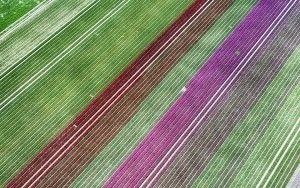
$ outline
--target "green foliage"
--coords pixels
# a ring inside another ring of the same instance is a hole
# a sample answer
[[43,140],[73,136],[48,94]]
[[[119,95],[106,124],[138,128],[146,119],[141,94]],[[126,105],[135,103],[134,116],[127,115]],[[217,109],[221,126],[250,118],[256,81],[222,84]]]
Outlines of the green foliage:
[[32,9],[42,1],[43,0],[0,0],[0,32],[2,31],[25,14]]

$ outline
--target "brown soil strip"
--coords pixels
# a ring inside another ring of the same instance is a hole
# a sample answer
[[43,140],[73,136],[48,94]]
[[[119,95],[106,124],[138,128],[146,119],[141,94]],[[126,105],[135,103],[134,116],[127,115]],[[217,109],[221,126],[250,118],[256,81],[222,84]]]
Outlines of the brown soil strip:
[[188,30],[160,56],[145,74],[115,106],[100,120],[95,128],[72,150],[63,158],[39,184],[39,187],[45,187],[52,186],[57,187],[68,186],[103,149],[119,132],[137,112],[141,103],[148,95],[161,81],[166,75],[179,61],[186,53],[208,30],[216,21],[229,7],[233,3],[230,1],[223,0],[213,4],[190,26]]

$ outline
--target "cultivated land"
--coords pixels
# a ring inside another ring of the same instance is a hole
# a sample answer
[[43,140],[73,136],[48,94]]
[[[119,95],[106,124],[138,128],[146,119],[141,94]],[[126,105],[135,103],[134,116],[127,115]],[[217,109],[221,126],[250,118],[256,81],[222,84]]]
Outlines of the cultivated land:
[[[126,93],[122,98],[117,101],[111,109],[104,115],[102,115],[97,124],[88,134],[85,139],[69,152],[67,156],[55,166],[47,176],[43,179],[39,185],[40,187],[55,186],[55,187],[66,186],[71,183],[74,178],[88,165],[89,161],[93,160],[97,155],[115,136],[131,118],[139,108],[140,104],[147,96],[161,81],[164,77],[178,62],[185,53],[199,40],[213,24],[226,10],[231,5],[232,1],[219,1],[214,3],[201,14],[201,10],[205,8],[202,1],[198,1],[185,12],[170,28],[178,28],[176,29],[170,29],[159,38],[161,39],[152,44],[158,44],[159,48],[163,45],[168,47],[163,50],[160,54],[160,56],[153,56],[156,57],[135,62],[133,64],[137,63],[141,65],[151,61],[151,65],[136,83]],[[166,45],[168,40],[164,40],[165,36],[170,36],[170,39],[175,38],[169,45]],[[125,78],[130,76],[122,77],[121,83]],[[153,55],[147,54],[148,57]],[[174,35],[169,34],[170,32]]]
[[[53,35],[58,34],[58,32],[63,30],[67,25],[78,18],[81,13],[88,9],[87,7],[91,7],[95,5],[94,0],[80,0],[76,1],[72,0],[53,0],[49,1],[46,1],[37,6],[33,11],[10,26],[7,31],[3,31],[3,32],[0,36],[0,49],[1,53],[0,60],[1,67],[0,68],[0,78],[4,77],[8,72],[12,71],[14,67],[24,63],[28,56],[42,46],[47,44],[51,38],[53,40]],[[107,6],[103,6],[104,9]],[[49,44],[46,48],[49,48]],[[67,36],[66,38],[71,36]]]
[[[46,45],[37,51],[31,56],[24,61],[26,62],[20,62],[18,67],[16,68],[10,73],[1,79],[1,90],[3,91],[0,96],[1,96],[1,105],[0,110],[11,103],[13,97],[22,94],[22,90],[31,84],[36,83],[33,81],[53,66],[57,64],[61,64],[63,63],[58,63],[60,59],[65,57],[67,54],[71,53],[75,54],[75,50],[83,50],[85,47],[80,47],[79,43],[80,41],[84,42],[86,40],[76,40],[82,36],[94,35],[96,33],[88,32],[90,28],[94,26],[98,22],[101,24],[107,22],[107,15],[111,16],[113,12],[114,13],[118,13],[116,11],[124,4],[119,0],[115,0],[105,6],[100,6],[102,5],[95,6],[93,11],[91,10],[82,16],[78,19],[71,25],[67,28],[62,31],[59,35],[54,38]],[[81,66],[74,66],[77,64],[71,63],[73,64],[69,64],[64,66],[73,67],[83,67]],[[70,59],[65,58],[65,62]],[[83,55],[77,54],[78,57]],[[99,11],[95,14],[96,10]],[[83,37],[80,39],[84,39]],[[76,44],[78,47],[76,48]]]
[[[159,179],[169,162],[173,160],[173,156],[182,149],[181,144],[186,144],[186,140],[198,129],[202,129],[203,121],[210,113],[216,102],[228,92],[228,87],[230,88],[238,75],[244,71],[244,66],[246,66],[253,55],[261,46],[270,33],[271,34],[275,24],[280,23],[284,13],[296,4],[290,2],[277,2],[261,1],[251,12],[240,25],[191,80],[187,86],[187,91],[175,103],[153,129],[139,145],[106,183],[106,187],[117,186],[117,187],[138,185],[139,186],[155,184],[157,179]],[[240,54],[237,55],[237,50]]]
[[[295,21],[299,16],[299,12],[298,8],[294,8],[293,10],[274,32],[266,44],[262,46],[260,51],[254,56],[247,67],[229,92],[216,107],[211,114],[206,117],[199,130],[197,130],[184,147],[160,179],[159,186],[164,187],[174,187],[191,184],[201,171],[205,174],[205,167],[215,153],[230,134],[234,127],[239,125],[263,94],[264,95],[268,93],[266,89],[281,70],[281,68],[299,44],[300,37],[295,30],[299,28],[299,22]],[[212,177],[206,179],[213,184],[200,184],[204,182],[196,184],[201,187],[213,187],[219,185],[228,185],[234,179],[236,174],[240,168],[239,167],[242,163],[236,155],[230,157],[232,163],[228,163],[224,168],[216,167]],[[290,84],[282,87],[280,92],[288,97]],[[299,72],[295,71],[290,73],[290,83],[296,79]],[[277,103],[277,101],[285,101],[284,97],[279,98],[275,97],[271,103]],[[220,154],[219,162],[224,165],[223,153]],[[298,69],[294,64],[289,67],[293,67],[297,70]],[[243,134],[248,133],[248,131],[244,131]],[[233,150],[228,149],[229,153]],[[294,114],[293,117],[299,117]],[[286,169],[291,170],[288,166]],[[261,127],[263,123],[259,123]],[[246,155],[236,152],[244,156]],[[260,131],[262,135],[262,128]],[[271,112],[274,113],[275,109]],[[270,116],[270,110],[268,112]]]
[[[195,187],[202,186],[217,186],[217,179],[224,176],[230,170],[236,169],[237,173],[233,182],[222,179],[223,183],[227,183],[234,187],[256,186],[265,172],[266,174],[262,182],[264,184],[269,177],[272,180],[267,185],[273,187],[282,187],[286,185],[299,163],[299,148],[294,148],[299,146],[299,123],[296,117],[300,117],[299,110],[300,105],[295,103],[299,98],[300,85],[299,84],[299,73],[300,69],[299,62],[300,48],[298,48],[289,59],[275,79],[268,88],[256,105],[251,111],[247,118],[240,123],[234,130],[210,162],[208,166],[195,183]],[[285,151],[284,160],[280,162],[283,168],[280,170],[274,168],[282,155]],[[284,149],[278,153],[280,146],[284,146]],[[298,134],[298,138],[293,140],[291,139]],[[286,146],[292,142],[291,148]],[[282,145],[286,139],[287,141],[286,145]],[[274,169],[276,174],[271,174]],[[275,158],[276,162],[271,163]],[[291,133],[290,137],[287,136]]]
[[11,0],[9,1],[1,1],[0,4],[0,32],[4,30],[21,17],[34,8],[34,7],[40,3],[40,0],[28,0],[24,1],[16,0]]
[[[144,185],[159,187],[283,187],[287,185],[300,163],[300,67],[299,62],[300,58],[300,2],[296,0],[263,0],[259,1],[227,0],[197,1],[174,23],[170,25],[193,1],[155,0],[150,2],[138,0],[108,0],[105,5],[93,0],[74,1],[73,9],[57,12],[67,16],[46,29],[51,34],[47,36],[38,26],[45,24],[38,16],[0,37],[0,49],[8,47],[0,58],[9,60],[15,58],[23,61],[4,61],[0,74],[0,170],[0,188],[9,182],[6,187],[101,187],[131,187]],[[50,13],[49,9],[60,9],[52,4],[63,5],[63,0],[53,0],[45,10],[41,10],[41,15]],[[35,33],[26,34],[25,29],[33,22],[40,36],[36,40],[32,37]],[[187,23],[191,14],[203,8],[203,12],[188,26],[180,27]],[[18,48],[25,50],[15,56],[9,52]],[[19,43],[22,39],[31,46],[27,49]],[[182,33],[174,39],[172,35],[182,29]],[[162,43],[168,44],[166,48],[161,47]],[[13,34],[20,40],[14,41]],[[148,45],[158,37],[155,43]]]
[[[275,87],[283,84],[290,86],[289,91],[284,94],[280,90],[276,90],[282,95],[289,95],[286,100],[280,102],[281,108],[274,113],[272,118],[268,117],[263,113],[256,119],[263,117],[268,120],[268,123],[262,124],[260,128],[255,128],[255,123],[251,122],[247,127],[251,132],[251,138],[245,139],[246,143],[249,147],[247,150],[252,150],[251,154],[245,155],[242,157],[249,157],[240,169],[235,179],[231,185],[236,187],[239,186],[255,186],[255,185],[271,187],[282,187],[286,186],[289,180],[299,163],[300,150],[299,146],[300,142],[300,105],[294,102],[300,99],[300,76],[299,55],[299,47],[296,52],[290,59],[287,66],[275,81],[275,83],[271,86]],[[266,101],[264,108],[270,108],[274,103]],[[291,82],[284,84],[286,78],[282,76],[290,77]],[[265,125],[264,130],[262,130],[262,125]],[[241,126],[242,130],[246,126]],[[258,143],[255,147],[253,143]],[[277,89],[274,88],[272,92],[273,92]],[[292,70],[289,66],[293,66]],[[271,100],[269,98],[265,100]]]
[[[146,99],[141,105],[139,111],[120,133],[116,137],[101,153],[77,179],[71,186],[76,187],[84,186],[91,187],[97,187],[103,184],[103,183],[128,155],[136,145],[148,132],[172,103],[179,97],[181,93],[180,91],[186,83],[224,39],[228,34],[243,17],[248,12],[250,7],[254,4],[254,1],[245,4],[241,1],[236,1],[224,15],[195,46],[167,76],[159,85]],[[236,8],[241,11],[236,12]]]
[[[156,37],[189,5],[192,1],[143,1],[133,0],[131,1],[110,1],[105,6],[97,4],[47,44],[36,52],[16,69],[4,78],[1,82],[1,91],[6,91],[1,94],[1,110],[0,127],[3,131],[0,136],[1,144],[1,153],[0,168],[5,170],[1,172],[0,187],[22,168],[64,127],[88,104],[92,101],[93,96],[97,95],[111,83],[114,78]],[[72,51],[66,51],[60,56],[60,52],[68,48],[75,40]],[[78,40],[83,34],[87,37],[78,45]],[[96,24],[95,31],[88,31]],[[176,7],[171,9],[168,7]]]

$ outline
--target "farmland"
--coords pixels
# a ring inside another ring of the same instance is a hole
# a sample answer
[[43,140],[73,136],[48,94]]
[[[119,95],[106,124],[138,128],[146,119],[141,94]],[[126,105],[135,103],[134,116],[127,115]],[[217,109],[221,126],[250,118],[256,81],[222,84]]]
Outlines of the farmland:
[[252,0],[246,2],[242,0],[187,0],[183,1],[171,0],[160,1],[122,0],[96,1],[90,0],[70,1],[54,0],[45,1],[10,27],[0,35],[0,138],[0,187],[216,187],[283,187],[294,184],[291,179],[299,164],[300,149],[299,62],[300,54],[299,19],[300,0],[294,0]]
[[[92,101],[91,95],[95,96],[108,86],[112,81],[156,36],[189,5],[190,1],[182,1],[178,4],[174,1],[168,1],[144,4],[136,6],[137,1],[133,1],[126,4],[122,1],[112,1],[103,6],[99,3],[95,6],[95,11],[88,11],[89,15],[83,16],[67,29],[15,69],[15,70],[1,80],[1,100],[1,123],[1,159],[0,168],[5,169],[1,174],[1,186],[27,163],[57,134],[67,125],[70,120]],[[72,44],[83,33],[91,35],[79,45],[66,54],[61,54],[61,50]],[[88,30],[96,23],[99,29],[90,34]],[[117,10],[121,11],[109,21],[105,21],[109,16]],[[167,8],[173,4],[181,5],[175,11]],[[139,9],[140,14],[130,15],[135,9]],[[158,21],[152,15],[156,15],[165,19]],[[99,11],[96,6],[106,10]],[[109,32],[112,26],[115,32]],[[62,57],[59,62],[57,57]],[[145,11],[141,11],[144,7]]]
[[[195,46],[167,76],[161,83],[147,98],[141,106],[139,111],[119,134],[88,167],[78,178],[73,184],[74,187],[79,187],[82,185],[96,187],[103,184],[103,180],[107,178],[113,169],[111,166],[117,167],[124,160],[123,156],[127,156],[135,146],[153,127],[161,117],[163,114],[178,97],[180,97],[182,88],[186,85],[187,82],[224,39],[233,28],[254,4],[254,1],[248,4],[244,4],[242,1],[238,1],[232,5],[221,18],[209,31],[206,35],[201,38]],[[235,11],[237,9],[241,10],[238,15]],[[106,173],[100,174],[98,173],[106,170]],[[229,25],[233,27],[225,27],[225,25]],[[206,53],[199,53],[200,50]],[[180,79],[176,75],[181,75]],[[205,52],[201,50],[205,48]],[[200,59],[203,63],[199,63]],[[140,126],[142,123],[144,126]]]
[[[232,121],[226,122],[225,128],[220,130],[219,135],[213,135],[219,131],[213,129],[213,134],[207,133],[202,135],[203,130],[211,129],[214,125],[207,126],[205,122],[213,109],[215,104],[219,104],[219,99],[223,97],[231,87],[231,83],[234,83],[240,72],[244,71],[243,68],[251,65],[255,67],[255,63],[249,63],[254,55],[249,55],[264,45],[263,42],[269,38],[264,35],[270,35],[274,27],[273,25],[288,9],[293,8],[294,3],[276,3],[272,4],[272,11],[267,12],[267,7],[270,8],[269,2],[262,1],[252,11],[212,57],[207,62],[187,85],[187,90],[175,103],[156,125],[153,129],[113,175],[107,182],[106,186],[124,186],[137,185],[142,186],[147,184],[152,185],[157,184],[157,179],[166,180],[169,184],[161,186],[179,186],[186,181],[190,182],[187,175],[195,176],[194,170],[201,171],[205,163],[222,142],[230,130],[232,125]],[[192,135],[199,136],[201,140],[196,142],[205,145],[200,147],[195,145],[189,148],[190,155],[184,151],[181,152],[181,147],[185,146]],[[172,180],[173,172],[170,172],[170,177],[159,176],[165,170],[164,174],[169,175],[166,167],[171,160],[174,165],[169,168],[176,170]],[[182,154],[187,161],[175,163],[172,157],[178,152],[177,158]],[[260,22],[254,19],[260,14]],[[193,150],[200,148],[200,151],[195,154]],[[256,77],[256,84],[261,84]],[[189,169],[185,176],[185,169]],[[239,105],[243,105],[239,99]],[[151,150],[151,154],[145,154]],[[203,158],[196,158],[198,155]],[[247,27],[251,25],[251,30]],[[201,133],[196,133],[198,129]],[[265,25],[260,24],[262,21]],[[225,55],[226,61],[223,60]],[[216,120],[221,120],[217,117]]]
[[16,0],[11,0],[13,1],[1,1],[0,6],[0,13],[1,11],[0,18],[0,32],[7,28],[8,27],[17,20],[40,3],[40,1],[34,0],[29,0],[25,2]]

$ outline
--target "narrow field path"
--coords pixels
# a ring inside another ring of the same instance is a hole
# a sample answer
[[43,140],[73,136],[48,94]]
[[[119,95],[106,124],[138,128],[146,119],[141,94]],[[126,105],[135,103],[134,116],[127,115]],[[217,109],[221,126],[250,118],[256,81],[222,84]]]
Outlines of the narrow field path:
[[293,174],[293,175],[288,184],[287,187],[288,188],[300,187],[300,180],[299,182],[300,178],[300,163],[297,168]]

